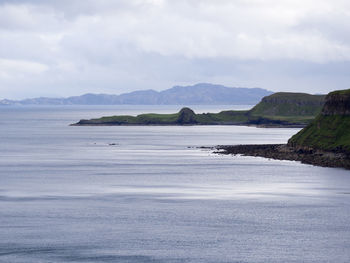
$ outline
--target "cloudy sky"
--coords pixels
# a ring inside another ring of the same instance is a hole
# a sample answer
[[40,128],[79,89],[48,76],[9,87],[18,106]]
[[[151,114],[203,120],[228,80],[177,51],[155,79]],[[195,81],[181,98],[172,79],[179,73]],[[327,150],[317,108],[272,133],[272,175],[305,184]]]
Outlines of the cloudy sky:
[[176,85],[188,85],[200,82],[205,82],[244,87],[259,87],[275,91],[300,91],[312,93],[325,93],[335,89],[350,88],[350,0],[58,0],[0,0],[0,98],[20,98],[42,96],[63,96],[78,95],[89,92],[118,94],[124,92],[143,89],[163,90]]

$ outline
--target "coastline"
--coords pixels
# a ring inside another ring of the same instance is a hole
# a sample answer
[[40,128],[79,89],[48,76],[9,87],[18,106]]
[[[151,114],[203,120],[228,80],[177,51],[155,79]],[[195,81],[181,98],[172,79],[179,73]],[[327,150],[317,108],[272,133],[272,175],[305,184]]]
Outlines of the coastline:
[[78,123],[80,122],[76,123],[69,124],[69,126],[244,126],[248,127],[265,128],[303,128],[307,126],[307,124],[263,124],[243,123],[192,123],[194,124],[188,123],[182,124],[182,123],[158,124],[149,124],[127,123]]
[[271,159],[282,160],[300,161],[301,163],[324,167],[328,167],[350,169],[350,157],[348,154],[341,152],[331,152],[319,150],[308,148],[297,148],[290,146],[286,144],[267,144],[255,145],[220,145],[213,147],[214,153],[221,154],[243,155],[246,156],[262,157]]

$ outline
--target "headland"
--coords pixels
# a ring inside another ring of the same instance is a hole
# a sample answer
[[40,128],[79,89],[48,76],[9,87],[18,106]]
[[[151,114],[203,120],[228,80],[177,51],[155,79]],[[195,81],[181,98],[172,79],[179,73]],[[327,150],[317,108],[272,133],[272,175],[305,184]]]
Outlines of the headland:
[[238,154],[250,156],[257,156],[274,159],[283,160],[289,160],[300,161],[304,163],[327,167],[341,167],[346,169],[350,169],[350,90],[345,90],[335,91],[328,94],[321,112],[311,123],[299,132],[290,138],[287,144],[248,145],[235,145],[219,146],[215,147],[216,153],[227,154]]

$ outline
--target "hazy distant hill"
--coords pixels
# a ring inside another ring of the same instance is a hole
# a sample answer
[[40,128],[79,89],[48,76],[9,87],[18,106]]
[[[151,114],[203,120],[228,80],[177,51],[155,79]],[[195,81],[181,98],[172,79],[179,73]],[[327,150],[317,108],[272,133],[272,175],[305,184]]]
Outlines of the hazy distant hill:
[[202,83],[191,86],[177,86],[163,91],[145,90],[136,91],[119,95],[97,94],[85,94],[81,96],[77,96],[65,98],[47,98],[43,97],[39,98],[27,99],[19,101],[4,100],[0,101],[0,105],[20,104],[23,105],[118,105],[122,104],[141,105],[213,105],[236,104],[256,104],[265,96],[272,94],[272,92],[261,88],[233,88],[212,84]]

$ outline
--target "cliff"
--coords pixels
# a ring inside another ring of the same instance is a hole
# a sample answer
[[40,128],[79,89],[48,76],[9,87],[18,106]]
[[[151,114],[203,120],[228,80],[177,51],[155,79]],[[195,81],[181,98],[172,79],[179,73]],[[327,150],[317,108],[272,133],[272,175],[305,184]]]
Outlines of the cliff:
[[307,149],[307,148],[311,149],[344,153],[350,156],[350,89],[348,90],[335,91],[328,94],[325,100],[325,104],[320,114],[316,117],[314,121],[294,136],[288,141],[288,145],[298,148]]

